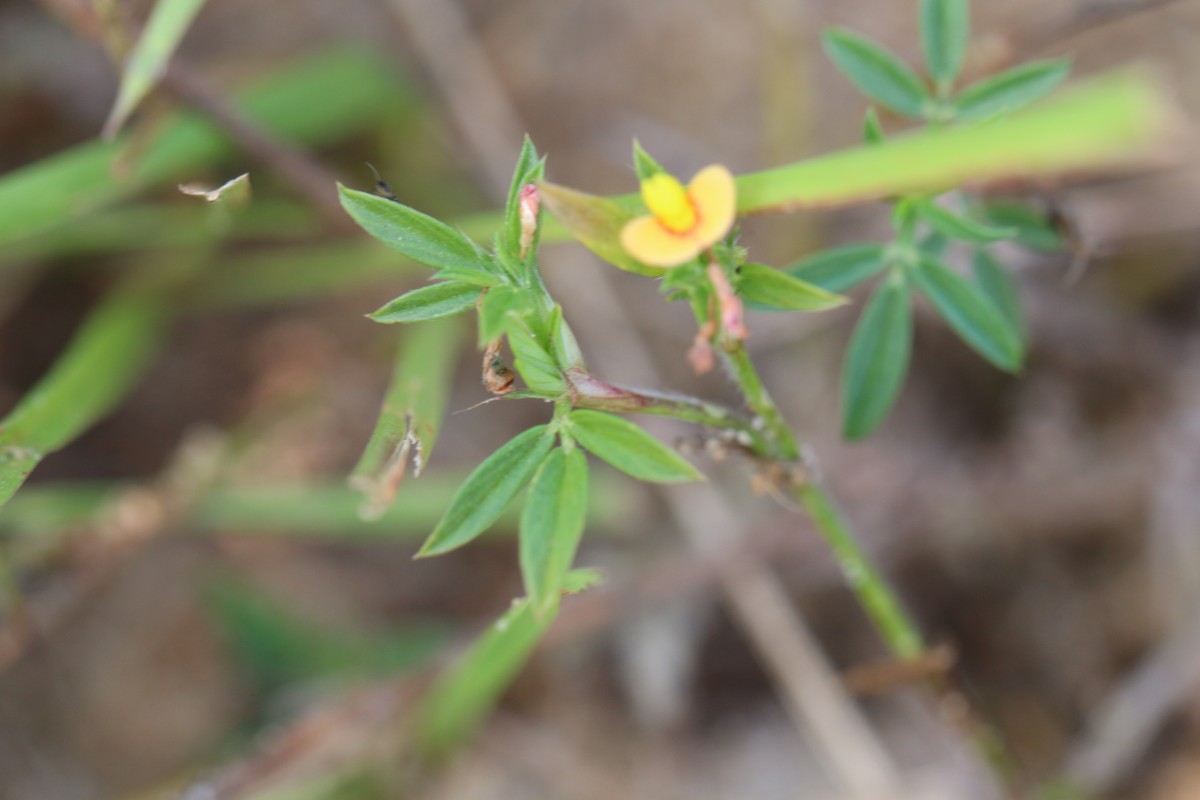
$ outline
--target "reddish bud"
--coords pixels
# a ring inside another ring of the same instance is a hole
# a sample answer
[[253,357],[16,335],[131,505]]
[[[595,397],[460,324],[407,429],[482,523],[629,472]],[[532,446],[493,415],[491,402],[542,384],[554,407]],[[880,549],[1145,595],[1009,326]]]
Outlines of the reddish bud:
[[535,184],[530,183],[523,186],[519,192],[519,212],[521,225],[520,244],[520,258],[525,258],[534,240],[537,229],[540,204],[540,199],[538,188]]
[[700,375],[706,374],[713,369],[715,361],[713,348],[706,339],[698,335],[689,349],[687,354],[688,360],[695,374]]
[[715,322],[708,320],[697,331],[687,355],[688,360],[695,374],[702,375],[711,371],[715,362],[715,355],[711,345],[711,341],[717,330]]
[[708,267],[708,276],[716,291],[718,303],[720,310],[722,328],[731,337],[737,340],[744,340],[750,335],[744,323],[744,309],[741,301],[734,291],[725,274],[723,269],[715,263],[710,263]]

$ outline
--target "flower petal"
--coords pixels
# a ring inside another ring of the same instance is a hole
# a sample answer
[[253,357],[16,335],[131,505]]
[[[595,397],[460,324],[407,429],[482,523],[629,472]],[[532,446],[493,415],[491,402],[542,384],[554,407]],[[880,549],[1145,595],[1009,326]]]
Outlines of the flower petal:
[[695,226],[697,214],[690,196],[676,178],[664,172],[659,172],[642,181],[641,190],[643,201],[649,211],[664,227],[675,233],[684,233],[689,231]]
[[666,229],[654,216],[643,216],[632,220],[625,224],[620,233],[621,244],[629,254],[645,264],[661,267],[674,267],[695,258],[707,246],[691,234],[685,235],[675,234]]
[[699,218],[698,224],[690,233],[704,247],[708,247],[723,238],[731,229],[736,213],[736,190],[733,176],[727,168],[721,165],[713,165],[703,169],[694,176],[688,187],[688,193],[697,211]]

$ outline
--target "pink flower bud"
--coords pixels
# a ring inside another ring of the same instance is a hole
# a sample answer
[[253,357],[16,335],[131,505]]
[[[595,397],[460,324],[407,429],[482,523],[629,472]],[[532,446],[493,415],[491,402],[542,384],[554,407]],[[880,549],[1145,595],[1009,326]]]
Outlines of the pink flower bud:
[[520,242],[520,258],[525,258],[534,240],[537,229],[540,204],[540,199],[537,186],[531,183],[523,186],[519,192],[519,212],[521,225]]
[[715,354],[709,342],[701,336],[697,336],[687,353],[687,358],[695,374],[700,375],[706,374],[713,369],[715,361]]
[[721,317],[721,325],[726,334],[737,340],[745,340],[750,334],[745,325],[743,305],[740,299],[735,293],[722,268],[715,263],[710,263],[708,267],[708,276],[716,291]]

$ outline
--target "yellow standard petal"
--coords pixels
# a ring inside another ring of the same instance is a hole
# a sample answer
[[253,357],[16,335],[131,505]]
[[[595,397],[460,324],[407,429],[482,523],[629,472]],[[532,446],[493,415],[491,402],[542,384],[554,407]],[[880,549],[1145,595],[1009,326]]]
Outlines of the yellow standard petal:
[[684,233],[689,231],[696,225],[697,215],[691,198],[679,181],[670,174],[659,172],[649,177],[641,183],[641,193],[646,207],[663,226],[675,233]]
[[736,213],[736,190],[733,176],[727,168],[721,165],[713,165],[703,169],[694,176],[687,189],[687,193],[698,216],[697,224],[688,234],[701,243],[701,248],[707,247],[721,240],[731,229]]
[[689,261],[699,255],[705,246],[693,236],[673,233],[662,225],[656,217],[648,215],[631,220],[621,229],[620,240],[622,245],[628,253],[638,260],[648,265],[662,267],[673,267]]

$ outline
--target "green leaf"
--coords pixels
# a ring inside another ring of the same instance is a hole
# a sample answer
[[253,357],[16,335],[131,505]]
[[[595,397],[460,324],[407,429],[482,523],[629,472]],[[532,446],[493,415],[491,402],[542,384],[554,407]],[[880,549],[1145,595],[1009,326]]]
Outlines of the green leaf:
[[556,606],[563,590],[564,579],[570,569],[584,528],[588,497],[588,475],[586,458],[578,447],[568,452],[558,447],[548,454],[535,475],[520,519],[520,564],[527,594],[537,612],[542,613]]
[[639,142],[635,139],[633,145],[633,161],[635,168],[635,172],[640,182],[643,181],[654,175],[665,171],[663,167],[651,156],[643,149]]
[[1065,244],[1063,236],[1047,217],[1027,204],[1008,200],[992,200],[982,204],[982,212],[987,219],[996,225],[1013,228],[1016,232],[1015,240],[1025,247],[1044,252],[1057,252],[1064,249]]
[[575,410],[570,413],[571,434],[588,450],[614,467],[640,480],[655,482],[683,482],[703,479],[702,475],[677,453],[631,422],[611,414],[590,410]]
[[927,67],[943,95],[953,84],[961,68],[969,34],[969,0],[922,0],[920,8],[920,32]]
[[1024,340],[1024,323],[1016,284],[1008,271],[1003,268],[989,252],[983,249],[977,249],[973,256],[972,267],[976,282],[984,294],[1004,317],[1010,327],[1017,332],[1018,337]]
[[976,286],[939,261],[920,257],[913,272],[916,285],[963,340],[987,360],[1002,370],[1013,372],[1019,369],[1023,360],[1023,349],[1019,332]]
[[598,570],[591,568],[571,569],[565,576],[563,582],[563,592],[569,594],[576,594],[600,584],[603,580],[603,576]]
[[508,214],[509,235],[519,239],[520,224],[519,215],[511,213],[518,209],[518,200],[521,189],[526,185],[539,179],[542,168],[542,162],[530,137],[526,135],[523,140],[522,146],[510,185],[506,203]]
[[530,138],[527,134],[523,142],[510,186],[505,209],[504,235],[501,241],[511,260],[520,260],[520,241],[522,224],[520,216],[519,195],[522,188],[526,185],[540,180],[542,171],[542,163]]
[[445,281],[415,289],[391,301],[368,316],[374,321],[382,323],[407,323],[431,320],[454,315],[472,308],[479,299],[482,291],[480,287],[452,281]]
[[941,258],[946,249],[949,244],[949,238],[943,234],[937,231],[933,231],[924,236],[918,243],[918,248],[921,254],[934,258]]
[[443,517],[417,554],[421,557],[441,554],[466,544],[487,529],[502,513],[519,491],[523,488],[553,444],[553,437],[547,425],[540,425],[519,434],[492,454],[475,469],[456,493]]
[[921,199],[912,197],[902,197],[897,199],[893,206],[891,214],[891,224],[895,232],[895,238],[901,242],[910,242],[914,239],[917,222],[919,218],[918,209]]
[[447,319],[410,328],[396,353],[392,377],[373,432],[349,479],[350,486],[364,494],[365,502],[359,512],[364,519],[378,519],[391,504],[411,463],[414,478],[420,477],[424,467],[429,461],[440,428],[464,327],[459,320]]
[[524,306],[528,295],[509,284],[491,288],[483,297],[478,318],[478,337],[480,346],[484,346],[499,336],[506,330],[508,313],[512,310],[518,310]]
[[368,233],[386,245],[417,261],[440,270],[490,271],[493,259],[459,231],[431,217],[395,201],[338,185],[342,207]]
[[517,602],[478,639],[460,662],[434,684],[417,708],[415,729],[419,746],[430,756],[444,755],[465,740],[484,718],[516,675],[555,616],[553,612],[541,615],[535,614],[531,602],[526,599]]
[[922,203],[918,206],[920,217],[936,231],[946,237],[979,244],[985,244],[1013,237],[1016,233],[1015,229],[997,227],[956,214],[931,201]]
[[751,304],[765,307],[789,310],[812,311],[831,309],[846,304],[848,299],[797,278],[787,273],[762,264],[746,262],[738,271],[736,287],[738,294]]
[[585,363],[580,349],[573,333],[565,321],[561,305],[555,304],[550,320],[550,336],[554,359],[562,369],[585,369]]
[[501,285],[505,279],[499,274],[474,268],[462,267],[440,269],[433,277],[442,280],[464,283],[483,288],[489,288]]
[[660,281],[660,290],[665,294],[670,294],[674,292],[688,292],[699,286],[710,285],[706,273],[706,266],[698,260],[690,262],[670,269],[665,272]]
[[884,142],[885,138],[885,134],[874,106],[869,106],[864,116],[863,131],[863,138],[865,143],[870,144],[879,144]]
[[124,64],[118,95],[103,130],[103,136],[107,139],[114,137],[127,118],[163,75],[171,58],[192,21],[203,6],[205,0],[157,0],[139,39],[130,52]]
[[565,390],[565,384],[559,364],[549,350],[547,340],[534,330],[526,318],[509,315],[507,327],[509,345],[514,355],[514,367],[530,390],[542,395],[557,396]]
[[830,249],[809,257],[787,268],[786,272],[794,277],[834,293],[846,291],[879,273],[887,264],[887,248],[881,244],[855,244]]
[[173,295],[166,287],[148,287],[145,281],[131,280],[104,299],[87,317],[50,369],[0,422],[0,506],[6,503],[45,456],[69,443],[107,414],[130,392],[166,339]]
[[524,276],[527,272],[525,264],[519,257],[519,242],[514,242],[510,248],[505,239],[506,229],[502,229],[494,233],[493,240],[493,252],[500,269],[511,281],[519,284],[525,282]]
[[873,431],[886,416],[899,392],[908,369],[912,335],[911,310],[907,286],[902,273],[895,271],[877,287],[868,303],[856,327],[847,352],[842,381],[843,436],[850,440],[861,439]]
[[1054,60],[1029,63],[983,80],[965,89],[955,100],[954,107],[957,118],[967,120],[978,120],[1014,111],[1031,103],[1051,92],[1068,74],[1070,66],[1067,60]]
[[625,204],[619,204],[609,199],[585,193],[544,181],[539,184],[542,198],[549,209],[573,237],[602,259],[626,271],[649,276],[659,276],[668,270],[644,264],[634,258],[624,249],[619,240],[620,232],[626,223],[642,212],[640,196],[631,196]]
[[895,57],[877,45],[847,30],[835,28],[823,32],[822,39],[826,52],[841,72],[847,76],[856,87],[873,100],[897,112],[908,116],[919,117],[930,99],[928,92],[917,75]]

